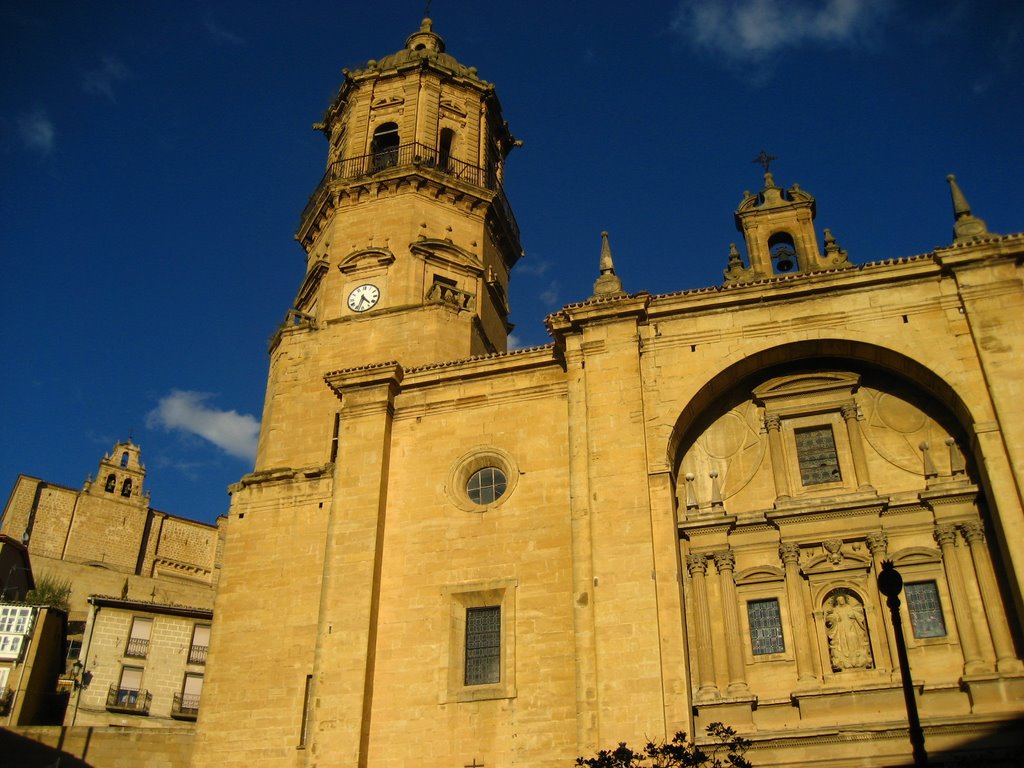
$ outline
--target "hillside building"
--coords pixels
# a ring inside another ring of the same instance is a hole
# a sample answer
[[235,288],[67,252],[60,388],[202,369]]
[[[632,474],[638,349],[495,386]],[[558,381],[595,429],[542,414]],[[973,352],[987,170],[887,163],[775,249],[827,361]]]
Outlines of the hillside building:
[[198,714],[211,628],[212,613],[211,609],[92,595],[88,600],[91,607],[80,658],[83,675],[69,704],[64,720],[66,725],[116,726],[132,728],[178,727],[195,721]]
[[90,474],[79,490],[26,475],[18,476],[0,520],[0,534],[25,543],[35,577],[70,584],[68,624],[68,670],[82,648],[91,595],[113,595],[160,604],[178,604],[212,610],[223,534],[220,527],[153,509],[144,485],[146,474],[139,447],[130,440],[117,443],[100,461],[95,481]]

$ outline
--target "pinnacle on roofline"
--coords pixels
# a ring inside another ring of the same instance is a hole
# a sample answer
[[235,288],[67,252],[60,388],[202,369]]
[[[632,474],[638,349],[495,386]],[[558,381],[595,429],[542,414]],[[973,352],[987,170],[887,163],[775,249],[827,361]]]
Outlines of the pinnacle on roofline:
[[594,298],[619,295],[624,295],[621,280],[616,275],[607,231],[601,231],[602,243],[599,262],[599,276],[594,285]]
[[988,230],[985,222],[972,214],[970,205],[957,183],[955,175],[949,174],[946,178],[949,183],[954,214],[954,243],[964,243],[993,235]]

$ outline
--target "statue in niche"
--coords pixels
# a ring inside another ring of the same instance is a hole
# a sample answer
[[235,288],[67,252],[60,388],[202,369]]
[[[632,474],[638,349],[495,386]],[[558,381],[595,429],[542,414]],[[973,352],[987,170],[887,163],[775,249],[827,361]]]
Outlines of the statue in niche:
[[828,641],[832,667],[835,672],[853,669],[867,669],[872,667],[872,658],[868,639],[866,615],[862,604],[854,594],[847,590],[839,590],[830,594],[824,605],[824,620]]

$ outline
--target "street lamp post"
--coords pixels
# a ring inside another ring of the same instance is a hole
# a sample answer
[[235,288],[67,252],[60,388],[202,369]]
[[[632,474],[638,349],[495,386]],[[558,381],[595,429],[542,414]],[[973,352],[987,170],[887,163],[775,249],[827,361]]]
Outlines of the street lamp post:
[[901,675],[902,685],[909,727],[909,734],[915,766],[924,766],[928,764],[923,732],[920,722],[910,669],[905,639],[901,622],[899,594],[903,587],[903,580],[891,560],[884,560],[877,581],[879,591],[886,597],[891,616]]

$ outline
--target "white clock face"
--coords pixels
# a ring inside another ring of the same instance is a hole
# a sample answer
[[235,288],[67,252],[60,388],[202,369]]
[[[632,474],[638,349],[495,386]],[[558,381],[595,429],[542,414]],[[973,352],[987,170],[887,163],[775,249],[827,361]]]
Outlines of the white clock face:
[[347,303],[349,308],[355,312],[363,312],[368,310],[375,306],[380,297],[380,290],[375,286],[371,284],[363,284],[353,289],[348,297]]

